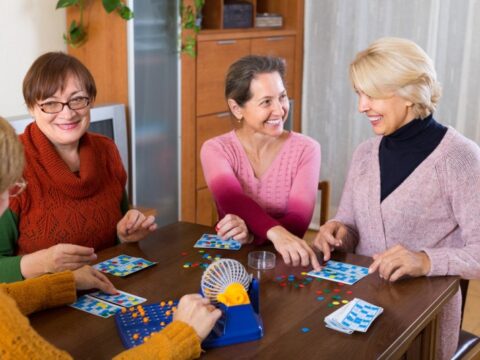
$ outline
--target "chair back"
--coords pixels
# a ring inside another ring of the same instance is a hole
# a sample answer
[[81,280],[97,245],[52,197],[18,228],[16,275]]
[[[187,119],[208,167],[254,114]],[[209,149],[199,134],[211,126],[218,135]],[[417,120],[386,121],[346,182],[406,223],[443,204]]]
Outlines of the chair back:
[[318,190],[321,191],[320,198],[320,226],[324,224],[329,218],[330,195],[330,185],[329,181],[321,181],[318,185]]

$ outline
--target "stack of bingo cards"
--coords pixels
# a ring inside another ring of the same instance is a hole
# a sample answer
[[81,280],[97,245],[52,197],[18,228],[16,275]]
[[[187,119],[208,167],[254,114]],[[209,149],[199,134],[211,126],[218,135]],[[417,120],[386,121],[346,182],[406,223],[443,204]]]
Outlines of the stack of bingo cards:
[[383,308],[369,303],[358,298],[354,298],[354,299],[331,314],[325,317],[325,326],[334,330],[349,334],[351,334],[355,331],[366,332],[374,320],[383,312]]

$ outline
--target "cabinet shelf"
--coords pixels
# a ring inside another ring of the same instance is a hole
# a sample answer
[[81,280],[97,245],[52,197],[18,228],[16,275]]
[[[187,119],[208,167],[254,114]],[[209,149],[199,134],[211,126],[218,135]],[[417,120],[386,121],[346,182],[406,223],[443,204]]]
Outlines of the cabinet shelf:
[[289,36],[296,35],[296,30],[284,29],[266,29],[251,28],[247,29],[234,29],[236,30],[228,29],[210,29],[202,30],[198,33],[197,38],[198,41],[210,41],[214,40],[235,39],[253,38],[266,37],[285,36]]

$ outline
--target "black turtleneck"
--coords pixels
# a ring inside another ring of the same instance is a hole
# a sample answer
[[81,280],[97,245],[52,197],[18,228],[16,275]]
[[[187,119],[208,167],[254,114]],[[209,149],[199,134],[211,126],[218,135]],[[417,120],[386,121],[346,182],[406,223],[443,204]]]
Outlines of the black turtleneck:
[[432,114],[423,120],[419,119],[415,119],[400,128],[393,133],[382,138],[380,145],[379,154],[381,185],[381,202],[400,185],[433,151],[441,141],[447,131],[447,127],[440,124],[433,119]]

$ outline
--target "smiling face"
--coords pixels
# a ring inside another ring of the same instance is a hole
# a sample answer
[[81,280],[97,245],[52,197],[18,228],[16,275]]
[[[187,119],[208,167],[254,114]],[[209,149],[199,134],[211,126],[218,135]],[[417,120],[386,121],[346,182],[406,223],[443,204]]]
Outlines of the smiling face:
[[82,86],[77,77],[69,75],[66,80],[66,84],[63,90],[59,89],[52,96],[37,102],[29,111],[32,116],[35,120],[39,128],[56,147],[69,146],[78,146],[79,140],[88,129],[90,121],[90,105],[80,110],[72,110],[65,104],[63,110],[55,114],[48,114],[42,111],[39,105],[45,104],[49,102],[61,102],[65,103],[81,97],[89,97],[86,91]]
[[370,97],[361,91],[357,91],[358,99],[358,111],[365,114],[369,120],[374,132],[378,135],[386,136],[391,134],[414,119],[415,119],[415,115],[412,109],[412,103],[397,95],[393,95],[387,98],[378,99]]
[[284,84],[280,75],[277,71],[272,73],[265,73],[259,74],[251,81],[250,88],[250,92],[253,96],[243,106],[239,106],[232,98],[228,100],[231,111],[238,120],[242,120],[242,129],[250,132],[273,136],[282,136],[284,123],[288,115],[289,107],[289,103]]

